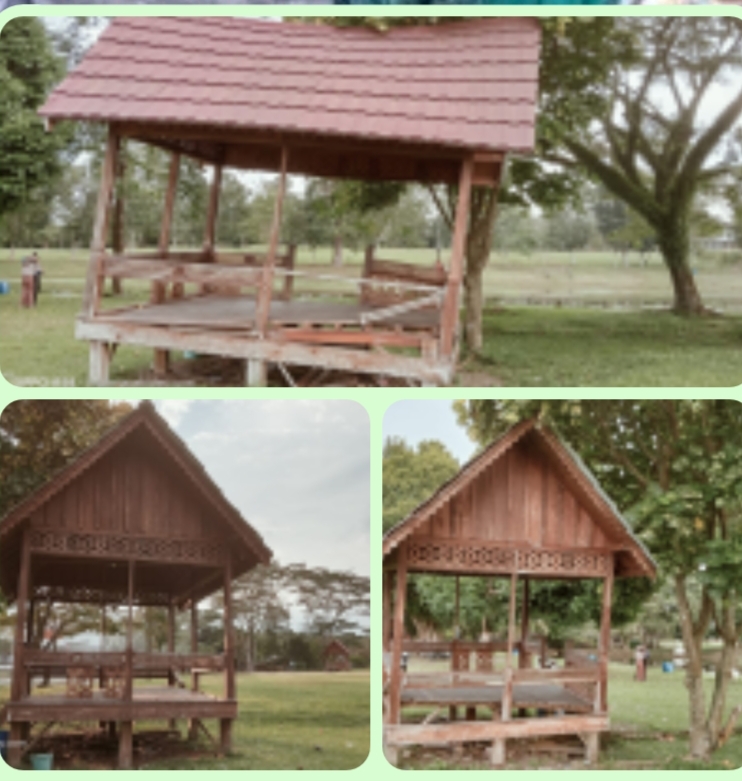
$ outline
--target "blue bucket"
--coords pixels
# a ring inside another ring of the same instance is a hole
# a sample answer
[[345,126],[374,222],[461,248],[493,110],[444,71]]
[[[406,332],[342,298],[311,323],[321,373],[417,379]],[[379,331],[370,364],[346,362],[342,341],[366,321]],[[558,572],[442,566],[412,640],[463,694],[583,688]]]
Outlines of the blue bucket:
[[9,738],[9,730],[0,730],[0,757],[5,761],[7,761],[7,745]]
[[662,671],[666,673],[670,673],[674,671],[674,666],[673,662],[667,661],[666,661],[662,663]]
[[10,285],[7,281],[1,280],[0,281],[0,295],[6,295],[10,293]]
[[30,759],[33,770],[52,770],[53,762],[53,753],[36,753],[30,755]]

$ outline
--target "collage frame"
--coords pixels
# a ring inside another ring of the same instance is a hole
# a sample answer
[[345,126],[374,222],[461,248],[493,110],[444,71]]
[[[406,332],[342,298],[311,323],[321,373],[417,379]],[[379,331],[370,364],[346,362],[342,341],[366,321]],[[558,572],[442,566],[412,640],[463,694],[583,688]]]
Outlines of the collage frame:
[[[129,401],[176,399],[241,400],[260,399],[349,400],[359,402],[368,412],[371,435],[370,569],[371,573],[371,743],[369,757],[360,767],[349,771],[340,771],[356,781],[377,781],[403,771],[389,766],[382,752],[382,652],[380,640],[382,629],[381,605],[382,601],[382,480],[383,418],[388,407],[398,400],[514,399],[676,399],[680,400],[713,399],[742,402],[742,384],[734,387],[678,388],[649,387],[639,388],[608,387],[458,388],[333,388],[285,389],[281,388],[105,387],[67,387],[41,388],[15,386],[6,380],[0,367],[0,412],[16,400],[83,399],[105,399]],[[255,17],[278,16],[517,16],[560,16],[583,17],[608,16],[735,16],[742,19],[742,6],[624,6],[613,7],[547,6],[372,6],[352,6],[278,5],[273,6],[83,5],[64,6],[14,6],[0,14],[0,28],[16,17],[117,16],[225,16]],[[250,771],[253,778],[295,777],[298,771],[257,771]],[[542,770],[500,771],[524,781],[540,779]],[[585,769],[585,781],[606,776],[607,771]],[[678,771],[647,771],[652,778],[673,778]],[[631,771],[611,771],[611,778],[628,778]],[[422,778],[434,778],[439,771],[415,771]],[[15,771],[0,763],[0,777]],[[738,781],[742,781],[741,767],[730,771]],[[109,771],[89,771],[93,780]],[[192,771],[197,778],[206,778],[206,771]],[[487,771],[466,771],[475,775]]]

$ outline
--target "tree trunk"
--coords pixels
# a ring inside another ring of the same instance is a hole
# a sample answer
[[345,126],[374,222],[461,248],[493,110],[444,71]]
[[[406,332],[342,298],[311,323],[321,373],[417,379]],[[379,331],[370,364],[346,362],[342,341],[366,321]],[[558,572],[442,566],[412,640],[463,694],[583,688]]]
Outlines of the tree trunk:
[[466,244],[466,269],[464,283],[464,300],[465,310],[464,339],[469,350],[480,351],[483,344],[483,307],[484,303],[483,282],[483,273],[490,256],[492,244],[494,223],[497,213],[497,189],[477,187],[472,192],[469,229]]
[[342,267],[343,263],[343,243],[341,235],[336,235],[334,240],[334,244],[332,265],[335,267]]
[[735,618],[736,600],[727,598],[722,608],[722,632],[723,644],[721,658],[716,670],[714,689],[708,722],[712,748],[716,749],[724,727],[723,719],[726,706],[728,688],[731,681],[736,654],[736,623]]
[[658,244],[664,260],[670,273],[674,294],[674,303],[673,308],[676,313],[681,315],[690,316],[702,314],[705,310],[690,264],[690,250],[687,227],[679,217],[658,233]]

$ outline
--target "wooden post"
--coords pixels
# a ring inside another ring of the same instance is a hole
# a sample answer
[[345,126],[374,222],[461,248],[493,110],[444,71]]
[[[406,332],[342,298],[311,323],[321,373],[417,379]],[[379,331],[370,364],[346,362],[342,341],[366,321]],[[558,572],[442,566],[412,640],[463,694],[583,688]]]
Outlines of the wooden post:
[[[26,642],[29,646],[33,644],[34,636],[35,605],[35,602],[32,596],[31,596],[28,603],[28,611],[26,623]],[[29,587],[29,591],[32,591],[32,587],[30,583]]]
[[397,561],[395,602],[394,607],[394,617],[391,666],[390,677],[390,693],[389,722],[394,725],[401,722],[401,693],[402,675],[401,664],[404,628],[404,620],[406,596],[407,574],[407,545],[404,541],[398,548]]
[[523,594],[521,610],[520,640],[519,669],[525,669],[530,667],[530,655],[527,650],[526,646],[527,642],[529,627],[529,578],[523,577]]
[[[125,173],[125,166],[123,156],[121,150],[122,143],[117,156],[116,183],[113,194],[114,197],[111,242],[114,255],[122,255],[124,251],[124,211],[125,207],[123,195],[123,180]],[[122,295],[122,284],[120,276],[112,276],[112,295]]]
[[454,613],[455,629],[454,637],[457,641],[460,637],[460,579],[459,575],[455,575],[455,611]]
[[224,571],[224,640],[225,662],[225,698],[229,700],[235,699],[235,670],[234,647],[233,618],[231,579],[231,559],[227,556]]
[[21,544],[21,556],[16,597],[17,611],[14,635],[14,654],[13,675],[11,687],[11,701],[18,701],[24,696],[26,688],[26,678],[24,666],[24,632],[26,628],[26,613],[30,587],[31,575],[31,555],[29,533],[27,526],[23,532]]
[[614,559],[613,554],[609,554],[609,569],[603,583],[602,604],[600,635],[600,706],[603,713],[607,712],[608,708],[607,692],[608,676],[608,658],[611,641],[611,613],[614,577]]
[[[224,568],[224,642],[225,664],[225,699],[232,700],[236,699],[235,678],[234,641],[232,621],[231,561],[228,554]],[[231,749],[231,738],[232,720],[222,718],[220,722],[220,748],[222,753],[229,753]]]
[[99,341],[94,340],[89,342],[89,385],[98,386],[108,385],[110,372],[110,359],[111,353],[109,344]]
[[214,172],[210,192],[204,242],[204,253],[207,258],[213,258],[214,249],[216,244],[216,230],[222,174],[222,165],[217,163],[214,167]]
[[[504,671],[504,683],[501,710],[501,718],[503,722],[512,720],[513,694],[513,650],[515,633],[517,586],[518,554],[516,550],[515,555],[514,570],[511,576],[509,603],[507,647],[506,667]],[[506,760],[506,741],[503,737],[493,741],[491,753],[492,763],[496,765],[503,765]]]
[[280,174],[275,203],[267,256],[264,266],[258,297],[256,312],[256,329],[262,336],[266,333],[270,312],[275,261],[280,238],[280,229],[283,203],[286,187],[288,148],[284,145],[281,150]]
[[[133,610],[135,563],[133,559],[128,561],[128,595],[127,604],[128,608],[126,638],[126,676],[123,697],[124,702],[131,703],[133,699]],[[131,769],[133,762],[133,721],[120,721],[118,733],[118,769]]]
[[119,147],[119,137],[113,126],[109,125],[108,137],[101,175],[101,180],[96,207],[91,252],[86,283],[84,302],[84,310],[87,316],[94,316],[98,310],[103,281],[100,271],[100,265],[105,251],[110,202],[116,178]]
[[455,337],[458,324],[460,290],[464,272],[465,248],[468,226],[468,221],[473,169],[473,157],[467,157],[462,164],[460,175],[458,197],[452,241],[452,252],[449,270],[447,286],[441,316],[441,356],[450,358],[454,353]]
[[392,585],[391,578],[393,573],[389,570],[383,571],[383,579],[382,583],[383,587],[382,612],[383,638],[383,652],[389,654],[392,637],[391,593]]
[[[288,246],[287,251],[285,267],[287,271],[292,271],[295,269],[296,249],[297,249],[296,244],[293,243]],[[283,294],[284,300],[288,301],[293,298],[294,276],[288,273],[285,277]]]
[[[190,608],[190,628],[191,632],[190,649],[192,654],[198,654],[198,612],[196,600],[192,598]],[[198,719],[190,718],[188,724],[188,739],[192,741],[196,741],[198,734]],[[197,691],[197,676],[192,673],[192,683],[191,687],[192,691]]]
[[[171,157],[168,180],[158,245],[158,252],[161,258],[166,258],[169,253],[171,230],[180,166],[180,153],[173,153]],[[169,367],[170,351],[154,348],[154,372],[159,376],[167,374]],[[166,294],[165,283],[154,281],[151,286],[150,299],[152,303],[160,303],[165,300]],[[183,297],[183,283],[175,283],[173,287],[173,298]],[[176,287],[180,287],[177,294]]]
[[[172,600],[168,606],[168,652],[173,655],[175,651],[175,634],[176,630],[175,621],[175,606]],[[171,687],[176,684],[176,677],[175,672],[171,666],[168,672],[168,686]],[[177,728],[177,720],[172,717],[169,721],[169,728],[173,730]]]

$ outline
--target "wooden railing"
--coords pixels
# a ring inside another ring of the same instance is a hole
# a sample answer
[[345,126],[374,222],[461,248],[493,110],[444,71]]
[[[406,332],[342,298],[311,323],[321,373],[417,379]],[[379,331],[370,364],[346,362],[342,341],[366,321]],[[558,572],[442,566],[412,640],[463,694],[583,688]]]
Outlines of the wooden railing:
[[[48,670],[53,671],[62,671],[72,667],[94,667],[98,669],[120,667],[126,664],[126,652],[81,652],[49,651],[27,648],[23,652],[23,665],[28,671],[37,672]],[[224,654],[216,655],[168,653],[136,653],[132,656],[134,673],[148,671],[189,671],[195,668],[212,671],[222,671],[226,667]]]

